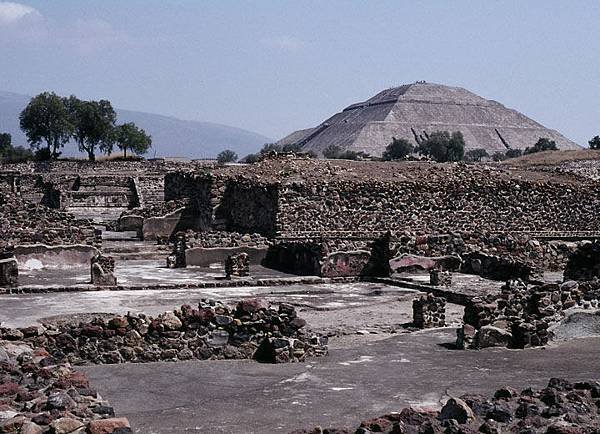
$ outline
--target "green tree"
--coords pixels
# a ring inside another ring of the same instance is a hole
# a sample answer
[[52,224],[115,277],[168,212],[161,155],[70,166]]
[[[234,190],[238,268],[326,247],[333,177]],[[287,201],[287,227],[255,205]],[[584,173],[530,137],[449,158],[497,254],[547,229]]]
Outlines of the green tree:
[[431,134],[428,139],[420,144],[417,150],[421,154],[429,156],[438,162],[459,161],[463,160],[464,156],[464,147],[465,145],[462,133],[458,131],[451,134],[447,131],[436,131]]
[[45,153],[50,158],[56,159],[60,154],[59,150],[70,139],[73,129],[64,99],[54,93],[44,92],[32,98],[27,106],[20,114],[20,126],[26,135],[31,148],[38,149],[44,141],[46,146]]
[[465,159],[469,161],[475,161],[479,162],[480,161],[484,158],[489,157],[488,153],[485,149],[481,148],[477,148],[477,149],[470,150],[465,153]]
[[331,144],[324,149],[323,154],[324,157],[330,159],[337,159],[342,154],[342,150],[339,146]]
[[12,148],[12,138],[11,134],[7,133],[0,133],[0,156],[4,155],[8,150]]
[[125,158],[127,157],[127,149],[137,155],[141,155],[146,153],[152,144],[151,136],[147,134],[144,130],[138,127],[133,123],[125,123],[114,128],[113,138],[118,148],[122,150]]
[[221,164],[233,162],[237,161],[238,157],[238,156],[234,151],[228,150],[224,150],[218,154],[217,159],[218,163]]
[[66,104],[73,127],[73,137],[78,144],[80,152],[86,152],[90,161],[94,161],[96,149],[106,154],[110,154],[112,152],[114,140],[114,130],[116,118],[116,114],[110,102],[106,100],[94,101],[83,101],[72,95],[66,100]]
[[506,152],[506,158],[516,158],[522,156],[523,152],[521,149],[514,148],[512,149],[508,149]]
[[527,147],[524,152],[524,154],[529,154],[546,151],[558,150],[558,148],[555,141],[551,140],[547,138],[540,138],[533,147]]
[[500,152],[495,152],[491,157],[493,161],[497,162],[504,161],[507,157],[506,153]]
[[593,138],[588,142],[589,144],[590,149],[599,150],[600,150],[600,136],[596,136]]
[[408,141],[402,138],[398,139],[393,136],[392,142],[388,145],[383,153],[382,158],[387,161],[400,159],[404,158],[410,154],[414,151],[414,146]]

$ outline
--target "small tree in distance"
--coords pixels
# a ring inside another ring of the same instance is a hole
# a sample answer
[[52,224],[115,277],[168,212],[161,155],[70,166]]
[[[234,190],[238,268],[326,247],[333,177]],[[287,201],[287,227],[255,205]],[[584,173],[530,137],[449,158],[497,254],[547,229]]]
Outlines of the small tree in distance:
[[151,146],[152,142],[151,136],[147,134],[144,130],[138,127],[133,123],[126,123],[115,127],[113,137],[118,148],[122,150],[125,159],[127,156],[127,150],[128,150],[137,155],[145,154]]
[[401,138],[397,139],[398,138],[393,137],[392,142],[388,145],[383,153],[382,158],[387,161],[394,160],[403,159],[414,151],[414,146],[410,142],[405,139]]
[[593,138],[588,142],[589,144],[590,149],[596,150],[600,150],[600,136],[596,136]]
[[546,151],[551,151],[558,150],[558,148],[555,141],[551,140],[547,138],[540,138],[533,147],[527,147],[524,152],[524,154],[529,154]]
[[464,149],[465,145],[463,136],[461,132],[457,131],[451,134],[447,131],[436,131],[431,134],[428,139],[420,144],[418,148],[419,153],[429,156],[438,162],[444,162],[461,161],[464,157]]
[[522,156],[523,152],[521,149],[513,148],[507,150],[505,156],[506,154],[506,158],[516,158]]
[[223,150],[225,151],[220,152],[217,157],[217,163],[222,164],[234,162],[238,160],[238,156],[234,151],[228,150]]
[[465,155],[465,159],[469,161],[479,162],[484,158],[490,157],[488,153],[485,149],[481,148],[477,148],[479,149],[475,149],[467,151]]

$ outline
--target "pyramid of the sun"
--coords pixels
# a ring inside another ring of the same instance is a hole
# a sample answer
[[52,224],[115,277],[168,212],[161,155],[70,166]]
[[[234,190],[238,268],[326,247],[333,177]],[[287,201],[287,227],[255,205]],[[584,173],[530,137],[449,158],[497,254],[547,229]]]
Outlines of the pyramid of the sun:
[[462,88],[422,82],[418,82],[385,90],[364,102],[351,105],[314,128],[297,131],[277,142],[281,144],[301,144],[306,151],[312,150],[320,155],[329,145],[336,145],[343,149],[365,152],[373,156],[380,156],[393,137],[407,139],[416,145],[427,138],[433,131],[462,131],[467,150],[481,148],[487,150],[489,154],[513,148],[523,149],[532,146],[542,137],[554,140],[560,149],[577,149],[581,147],[556,131],[545,127],[515,110],[510,109],[495,101],[485,99]]

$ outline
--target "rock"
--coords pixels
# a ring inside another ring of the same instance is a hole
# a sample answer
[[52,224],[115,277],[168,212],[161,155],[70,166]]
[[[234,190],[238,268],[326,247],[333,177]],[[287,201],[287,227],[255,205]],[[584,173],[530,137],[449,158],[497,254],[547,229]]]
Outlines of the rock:
[[21,428],[20,434],[41,434],[44,432],[43,431],[42,427],[33,422],[25,422]]
[[166,312],[161,318],[161,322],[167,330],[180,330],[182,326],[182,322],[181,321],[175,314],[171,312]]
[[49,410],[69,410],[75,407],[76,405],[75,401],[65,392],[57,392],[53,393],[49,396],[47,401],[46,406]]
[[91,421],[88,428],[89,434],[113,434],[117,429],[130,428],[130,424],[126,418],[111,418],[105,419]]
[[50,426],[54,429],[54,434],[68,434],[74,432],[85,425],[80,421],[69,417],[62,417],[52,422]]
[[488,325],[480,328],[476,335],[475,339],[477,348],[500,347],[507,347],[510,343],[512,339],[512,334],[507,330]]
[[463,424],[469,423],[475,419],[475,416],[471,408],[462,400],[458,398],[450,398],[447,402],[443,407],[440,412],[439,419],[443,421],[446,420],[453,419],[457,421],[458,423]]

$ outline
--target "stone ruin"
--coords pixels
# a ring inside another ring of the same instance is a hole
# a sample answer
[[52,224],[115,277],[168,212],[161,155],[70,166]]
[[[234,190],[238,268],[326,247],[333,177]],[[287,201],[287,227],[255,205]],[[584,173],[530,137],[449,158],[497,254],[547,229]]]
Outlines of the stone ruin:
[[0,339],[45,349],[54,360],[77,364],[85,363],[104,364],[115,363],[220,359],[252,359],[268,363],[300,362],[308,358],[327,354],[327,338],[303,330],[307,322],[297,316],[295,308],[288,304],[268,305],[256,299],[240,301],[232,308],[218,301],[202,299],[198,306],[184,305],[179,309],[162,314],[155,318],[140,314],[129,314],[125,316],[97,317],[89,321],[13,329],[0,328]]
[[435,297],[433,294],[429,293],[414,300],[412,305],[413,311],[413,325],[420,329],[442,327],[446,327],[445,314],[446,300],[442,297]]
[[18,264],[13,252],[11,245],[3,251],[0,251],[0,287],[10,287],[18,285]]
[[481,348],[493,346],[500,346],[514,348],[523,348],[546,345],[550,337],[548,327],[562,319],[564,310],[579,305],[590,306],[600,298],[600,281],[585,282],[567,281],[561,284],[550,283],[538,285],[527,285],[521,281],[509,281],[503,287],[499,297],[491,296],[484,298],[474,297],[465,307],[464,324],[458,331],[457,348]]
[[430,285],[435,286],[443,286],[450,287],[452,283],[452,275],[449,271],[445,271],[438,269],[431,269],[430,272]]
[[590,280],[600,278],[600,240],[592,243],[587,243],[583,245],[575,252],[571,255],[566,265],[564,276],[566,279],[577,280]]
[[91,260],[91,284],[99,286],[114,286],[118,283],[115,274],[114,276],[115,263],[114,258],[100,254],[96,254]]
[[186,261],[186,252],[187,248],[186,239],[186,234],[182,232],[178,232],[175,237],[172,253],[167,257],[167,268],[185,268],[187,264]]
[[226,259],[225,264],[225,273],[227,279],[231,279],[232,276],[239,277],[245,277],[249,275],[249,258],[248,254],[243,252],[238,254],[233,255],[229,255]]

